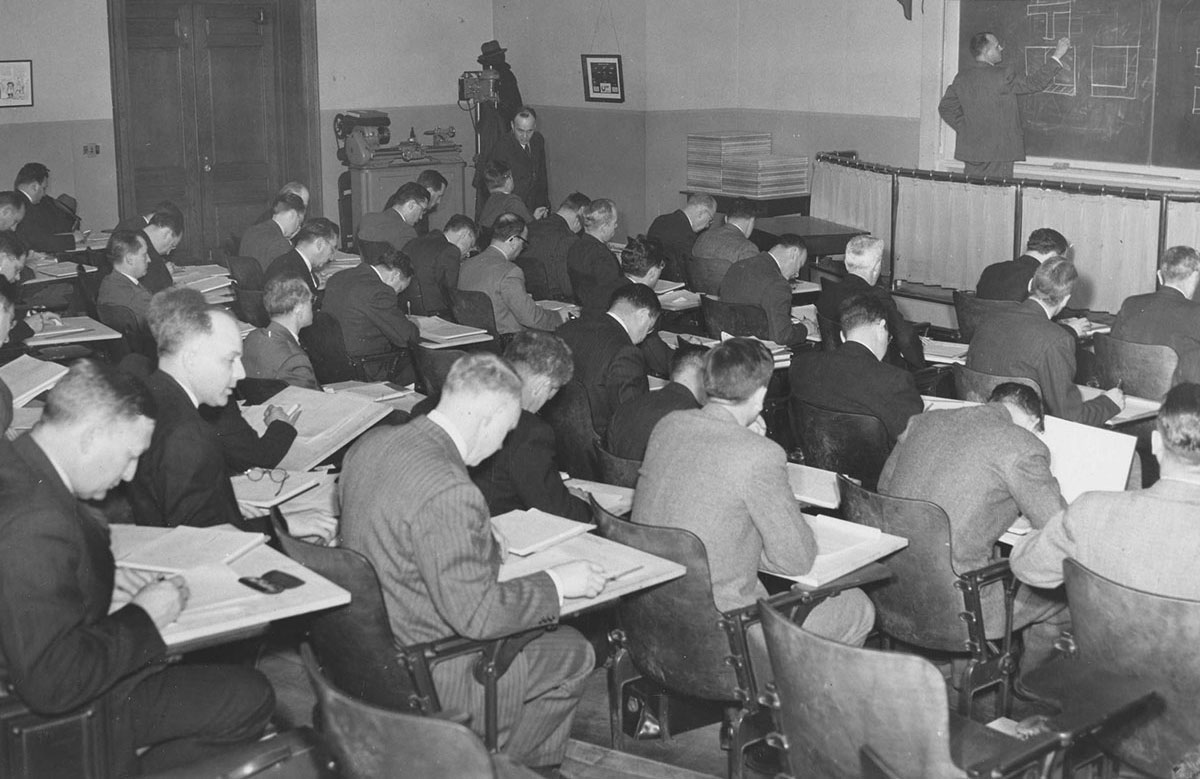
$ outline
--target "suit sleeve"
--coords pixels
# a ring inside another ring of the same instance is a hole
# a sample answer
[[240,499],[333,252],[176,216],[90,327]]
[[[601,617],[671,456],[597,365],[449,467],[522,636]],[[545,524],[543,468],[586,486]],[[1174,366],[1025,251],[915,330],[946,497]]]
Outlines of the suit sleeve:
[[768,320],[768,330],[770,339],[782,345],[791,345],[803,343],[807,336],[807,328],[801,323],[793,323],[791,316],[791,288],[780,276],[780,283],[769,283],[762,291],[762,305]]
[[651,333],[639,346],[644,358],[645,364],[649,373],[669,379],[670,375],[670,365],[673,352],[657,333]]
[[13,416],[13,397],[10,388],[0,379],[0,435],[3,435],[8,429],[12,422]]
[[544,206],[550,209],[550,203],[548,193],[548,171],[546,163],[545,138],[538,134],[538,139],[536,164],[538,165],[531,194],[529,208],[535,210],[539,207]]
[[538,425],[520,451],[514,452],[513,463],[516,468],[513,474],[518,496],[526,506],[581,522],[591,522],[590,508],[586,503],[569,492],[560,476],[555,457],[555,442],[553,429],[545,425]]
[[762,539],[762,568],[770,572],[788,575],[800,575],[810,570],[816,556],[816,542],[811,530],[804,518],[790,486],[786,470],[786,454],[776,445],[758,447],[763,453],[755,459],[754,466],[743,469],[743,478],[739,487],[751,518],[757,528]]
[[894,338],[898,349],[906,364],[912,369],[924,368],[925,364],[922,345],[915,329],[902,315],[890,295],[886,295],[883,299],[887,306],[889,328]]
[[401,310],[396,297],[389,289],[376,287],[370,293],[370,297],[363,309],[363,313],[370,322],[377,327],[394,346],[404,348],[417,337],[417,329]]
[[938,106],[938,110],[941,117],[949,126],[957,132],[963,126],[964,114],[957,92],[957,78],[947,89]]
[[911,417],[924,412],[924,403],[917,388],[914,376],[906,371],[898,372],[899,380],[899,385],[895,390],[893,401],[886,406],[886,413],[883,419],[889,437],[893,442],[897,442],[904,432]]
[[1035,528],[1042,528],[1054,517],[1063,511],[1066,506],[1057,480],[1050,470],[1050,453],[1046,446],[1039,441],[1031,441],[1027,447],[1021,447],[1006,467],[1004,477],[1010,493],[1014,498],[1022,515],[1026,517]]
[[1020,75],[1010,68],[1006,74],[1006,88],[1008,92],[1019,95],[1040,92],[1046,89],[1052,82],[1056,74],[1063,66],[1053,59],[1048,59],[1043,67],[1029,75]]
[[290,385],[320,391],[321,387],[315,376],[314,368],[310,358],[305,354],[293,354],[282,363],[278,370],[278,377]]
[[604,385],[612,409],[617,408],[621,403],[649,392],[649,387],[643,355],[637,347],[628,347],[622,349],[613,360],[604,379]]
[[213,492],[212,487],[220,479],[228,480],[223,450],[206,452],[193,426],[186,424],[168,432],[157,461],[150,470],[150,488],[162,514],[161,524],[171,527],[182,525],[205,527],[226,523],[231,519],[227,506],[221,506],[221,494]]
[[1062,562],[1066,557],[1077,557],[1080,534],[1087,531],[1085,519],[1088,515],[1088,497],[1085,493],[1070,508],[1051,519],[1043,528],[1034,530],[1014,545],[1010,557],[1011,569],[1021,582],[1035,587],[1053,588],[1063,584]]
[[49,254],[56,254],[72,251],[75,247],[75,240],[73,235],[56,235],[49,226],[42,224],[40,219],[30,219],[31,212],[36,206],[26,206],[26,218],[17,224],[16,233],[28,249]]
[[518,266],[513,266],[502,278],[499,285],[499,294],[516,319],[523,327],[552,332],[562,324],[560,313],[538,306],[526,290],[523,272]]
[[458,247],[450,246],[445,249],[436,260],[436,266],[435,277],[440,287],[444,299],[449,303],[449,293],[458,288],[458,284],[461,262],[461,255]]
[[1067,420],[1093,426],[1100,426],[1120,410],[1112,400],[1102,395],[1084,403],[1079,387],[1074,384],[1076,368],[1073,339],[1064,333],[1043,351],[1039,379],[1047,412]]

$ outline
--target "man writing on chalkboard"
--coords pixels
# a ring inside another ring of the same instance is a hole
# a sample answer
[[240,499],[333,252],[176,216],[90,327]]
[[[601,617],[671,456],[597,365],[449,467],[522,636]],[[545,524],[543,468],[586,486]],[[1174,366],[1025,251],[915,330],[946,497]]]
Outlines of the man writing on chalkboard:
[[958,73],[939,104],[939,114],[957,133],[955,158],[964,162],[964,173],[969,176],[997,178],[1012,178],[1014,162],[1025,159],[1023,136],[1016,95],[1040,92],[1047,88],[1063,65],[1062,58],[1071,46],[1067,37],[1060,38],[1054,51],[1043,67],[1031,74],[1019,75],[1011,68],[1001,66],[1003,47],[993,32],[980,32],[971,37],[969,47],[975,61]]

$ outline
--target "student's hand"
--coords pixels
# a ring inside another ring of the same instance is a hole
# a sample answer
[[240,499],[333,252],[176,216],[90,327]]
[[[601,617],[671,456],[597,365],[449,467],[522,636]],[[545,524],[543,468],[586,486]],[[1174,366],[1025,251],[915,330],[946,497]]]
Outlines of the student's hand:
[[165,264],[167,268],[171,274],[176,274],[181,272],[180,268],[174,263],[170,261],[166,261]]
[[1071,47],[1071,43],[1069,38],[1064,36],[1057,41],[1056,47],[1052,56],[1056,59],[1061,59]]
[[298,408],[290,415],[286,413],[285,409],[279,406],[269,404],[264,413],[264,421],[268,426],[275,421],[282,421],[294,427],[302,410]]
[[509,542],[507,538],[501,530],[493,524],[491,530],[494,539],[499,549],[499,555],[502,561],[507,558],[509,550]]
[[1120,387],[1115,387],[1104,392],[1103,395],[1109,398],[1121,409],[1123,409],[1125,405],[1125,395],[1123,391]]
[[767,436],[767,427],[764,419],[761,414],[752,421],[748,427],[749,430],[761,436]]
[[552,567],[563,588],[562,595],[566,598],[593,598],[599,595],[605,587],[606,581],[603,568],[598,564],[584,560],[578,560]]
[[160,631],[176,620],[186,604],[190,594],[185,581],[180,575],[166,579],[153,581],[141,588],[132,598],[132,604],[138,606],[144,610]]
[[1062,324],[1069,327],[1075,332],[1077,336],[1083,336],[1086,332],[1090,325],[1090,321],[1085,317],[1074,317],[1057,320]]
[[287,521],[289,534],[296,538],[305,539],[315,538],[327,545],[336,538],[338,531],[338,520],[333,516],[316,511],[304,511],[288,516]]
[[548,207],[543,206],[536,208],[533,212],[533,216],[534,220],[539,220],[544,218],[548,215],[549,211]]
[[565,323],[569,321],[574,318],[572,310],[568,306],[563,308],[559,309],[557,313],[559,314],[562,322]]
[[90,231],[75,230],[73,233],[73,238],[77,247],[85,244],[90,233]]
[[62,323],[60,318],[53,314],[48,312],[30,312],[24,320],[34,333],[41,333],[45,328],[53,326],[60,326]]

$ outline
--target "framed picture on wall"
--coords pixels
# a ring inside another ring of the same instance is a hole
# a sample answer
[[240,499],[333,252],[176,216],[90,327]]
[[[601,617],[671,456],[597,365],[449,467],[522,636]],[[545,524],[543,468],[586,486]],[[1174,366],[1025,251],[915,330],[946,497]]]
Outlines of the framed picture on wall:
[[0,61],[0,107],[29,107],[34,105],[32,81],[32,69],[31,60]]
[[625,99],[625,87],[623,78],[622,61],[621,55],[585,55],[581,55],[583,73],[585,100],[591,102],[623,103]]

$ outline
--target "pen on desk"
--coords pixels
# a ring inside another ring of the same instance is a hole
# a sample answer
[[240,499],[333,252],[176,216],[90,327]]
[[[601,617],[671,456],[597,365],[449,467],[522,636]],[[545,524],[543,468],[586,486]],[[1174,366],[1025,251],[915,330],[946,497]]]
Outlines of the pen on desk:
[[627,575],[642,569],[644,566],[639,564],[639,565],[619,571],[607,573],[605,575],[605,581],[613,581],[622,578]]

